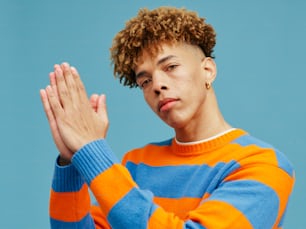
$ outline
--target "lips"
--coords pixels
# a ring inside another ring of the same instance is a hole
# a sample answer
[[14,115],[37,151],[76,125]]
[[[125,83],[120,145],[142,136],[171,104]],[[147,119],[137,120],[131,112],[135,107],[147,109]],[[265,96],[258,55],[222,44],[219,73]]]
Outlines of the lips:
[[159,111],[163,110],[164,106],[165,108],[167,104],[168,106],[168,104],[179,100],[177,99],[171,98],[167,98],[162,100],[158,103],[158,111]]

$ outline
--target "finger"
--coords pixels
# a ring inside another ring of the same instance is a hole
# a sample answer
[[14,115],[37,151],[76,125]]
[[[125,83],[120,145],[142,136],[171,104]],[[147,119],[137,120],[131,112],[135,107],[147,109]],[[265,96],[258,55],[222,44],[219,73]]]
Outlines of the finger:
[[60,100],[58,93],[56,83],[56,77],[54,72],[50,72],[52,73],[49,73],[49,78],[51,87],[56,89],[54,92],[55,92],[56,97]]
[[44,109],[44,110],[46,114],[51,131],[51,132],[53,136],[55,140],[57,136],[58,138],[58,134],[56,121],[52,111],[49,103],[48,98],[46,91],[46,90],[41,89],[43,90],[40,90],[40,94]]
[[56,84],[56,78],[54,77],[56,77],[54,72],[50,72],[49,74],[49,78],[51,87],[55,86]]
[[95,94],[91,95],[90,99],[90,103],[92,108],[95,112],[97,112],[98,104],[99,95]]
[[54,116],[54,119],[58,119],[57,118],[62,116],[63,114],[63,109],[60,103],[60,102],[56,96],[54,90],[51,86],[47,86],[46,89],[46,93],[48,100],[48,101],[50,105],[50,109],[51,109]]
[[75,67],[71,67],[71,72],[76,83],[79,93],[80,98],[83,102],[88,101],[88,99],[85,87],[76,68]]
[[107,111],[106,100],[106,96],[103,94],[99,96],[97,110],[98,115],[105,121],[108,122]]
[[106,96],[102,94],[102,95],[99,96],[98,102],[98,106],[97,113],[101,120],[104,124],[105,125],[104,134],[103,138],[107,137],[106,136],[109,125],[109,122],[107,113],[106,100]]
[[55,143],[60,153],[61,154],[65,156],[66,155],[70,155],[72,154],[62,141],[58,129],[57,124],[50,106],[47,95],[46,90],[42,89],[40,91],[40,96],[43,104],[44,110],[46,114],[51,132],[52,135]]
[[[60,98],[60,101],[64,108],[69,105],[71,104],[71,98],[70,93],[67,87],[63,72],[60,66],[59,65],[55,65],[54,68],[55,79],[56,83],[58,96],[56,97]],[[52,88],[55,88],[53,84]],[[48,91],[47,89],[47,93],[48,95]],[[55,95],[56,95],[55,91],[54,94]]]
[[49,123],[52,123],[54,121],[54,117],[51,109],[50,106],[49,102],[48,97],[45,90],[43,89],[40,90],[40,95],[44,110],[47,117]]
[[71,71],[70,65],[67,63],[62,63],[61,66],[66,84],[67,88],[69,91],[73,99],[78,99],[78,92],[77,83],[76,83],[73,75]]

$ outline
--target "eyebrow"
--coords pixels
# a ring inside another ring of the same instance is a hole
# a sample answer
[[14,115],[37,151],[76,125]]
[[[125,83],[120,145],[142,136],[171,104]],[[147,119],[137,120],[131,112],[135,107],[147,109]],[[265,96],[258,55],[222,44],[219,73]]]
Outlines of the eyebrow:
[[[170,59],[177,57],[174,55],[170,55],[165,57],[164,57],[159,60],[158,61],[156,64],[158,66],[162,64]],[[137,74],[136,75],[136,79],[140,78],[141,77],[145,74],[146,74],[146,71],[142,71]]]
[[170,55],[168,56],[167,56],[161,59],[157,62],[157,66],[160,65],[165,62],[168,61],[168,60],[176,57],[175,55]]

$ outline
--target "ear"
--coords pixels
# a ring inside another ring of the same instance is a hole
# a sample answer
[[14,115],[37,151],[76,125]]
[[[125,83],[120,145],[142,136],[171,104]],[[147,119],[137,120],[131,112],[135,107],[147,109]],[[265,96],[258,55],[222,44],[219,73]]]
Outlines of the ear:
[[202,68],[204,71],[206,83],[207,82],[211,84],[215,79],[217,74],[217,69],[215,61],[210,57],[205,57],[202,61]]

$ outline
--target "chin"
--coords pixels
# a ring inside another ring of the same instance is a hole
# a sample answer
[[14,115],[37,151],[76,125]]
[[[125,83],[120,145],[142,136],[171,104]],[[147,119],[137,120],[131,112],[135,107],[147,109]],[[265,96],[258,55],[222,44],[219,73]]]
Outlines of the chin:
[[163,120],[167,125],[175,129],[179,129],[184,127],[185,125],[186,127],[186,122],[185,122],[181,120],[175,119],[176,120],[172,119],[167,119],[169,120]]
[[190,121],[190,119],[186,119],[185,115],[184,117],[180,112],[180,114],[173,112],[168,112],[167,114],[162,116],[163,115],[158,115],[161,120],[169,126],[175,129],[177,129],[184,128]]

